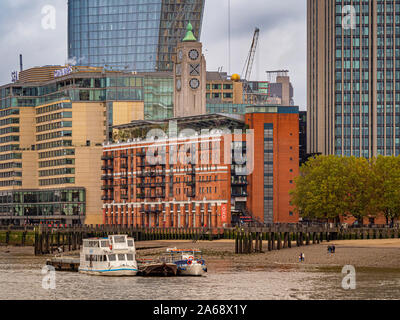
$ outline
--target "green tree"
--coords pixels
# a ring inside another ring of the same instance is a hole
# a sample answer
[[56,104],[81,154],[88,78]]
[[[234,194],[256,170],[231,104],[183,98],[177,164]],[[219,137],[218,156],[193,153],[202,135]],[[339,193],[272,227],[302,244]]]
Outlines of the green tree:
[[372,199],[374,215],[383,214],[386,218],[387,223],[391,222],[400,217],[400,157],[388,157],[380,156],[372,161],[372,182],[374,189],[374,195]]
[[312,219],[333,219],[337,220],[339,216],[343,214],[347,208],[344,200],[348,195],[344,187],[348,183],[345,176],[346,172],[346,168],[343,159],[335,156],[320,156],[312,158],[305,164],[301,167],[299,176],[295,182],[296,188],[291,193],[291,202],[302,217]]
[[345,192],[345,195],[342,201],[344,207],[343,216],[354,216],[361,224],[363,218],[368,215],[373,211],[372,204],[375,189],[373,183],[371,165],[369,161],[365,158],[347,157],[340,158],[344,166],[343,176],[344,183],[343,183],[342,187]]

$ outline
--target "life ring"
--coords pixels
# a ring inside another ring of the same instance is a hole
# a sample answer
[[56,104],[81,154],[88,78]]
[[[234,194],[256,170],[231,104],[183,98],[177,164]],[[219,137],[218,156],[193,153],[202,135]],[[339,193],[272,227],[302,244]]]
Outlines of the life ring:
[[192,264],[192,260],[188,259],[190,260],[187,260],[187,264],[190,265]]
[[110,250],[112,250],[112,244],[110,244],[109,247]]
[[194,257],[193,256],[189,256],[188,259],[190,260],[194,260]]

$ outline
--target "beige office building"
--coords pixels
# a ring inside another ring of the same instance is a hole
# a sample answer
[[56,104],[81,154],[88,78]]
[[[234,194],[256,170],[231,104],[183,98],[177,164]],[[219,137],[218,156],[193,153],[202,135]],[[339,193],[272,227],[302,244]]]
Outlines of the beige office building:
[[21,72],[16,82],[0,87],[0,224],[26,224],[51,223],[72,225],[77,224],[102,224],[101,173],[103,143],[112,136],[111,126],[144,119],[144,94],[145,78],[137,74],[107,71],[98,68],[78,67],[58,67],[33,68]]
[[307,144],[309,153],[334,154],[344,156],[370,157],[378,155],[400,155],[400,2],[392,0],[347,1],[335,0],[307,0],[308,46],[308,74],[307,79],[308,93]]

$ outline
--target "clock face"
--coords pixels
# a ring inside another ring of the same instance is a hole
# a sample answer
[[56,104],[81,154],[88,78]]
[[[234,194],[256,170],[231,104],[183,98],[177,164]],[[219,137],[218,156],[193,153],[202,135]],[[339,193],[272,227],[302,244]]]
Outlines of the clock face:
[[183,54],[182,50],[179,50],[178,55],[178,59],[180,62],[183,58]]
[[181,81],[179,78],[176,82],[176,88],[179,92],[181,89]]
[[189,51],[189,58],[192,60],[197,60],[199,57],[199,52],[195,49],[193,49]]
[[190,80],[189,84],[192,89],[196,89],[199,88],[200,84],[200,81],[198,79],[194,78]]

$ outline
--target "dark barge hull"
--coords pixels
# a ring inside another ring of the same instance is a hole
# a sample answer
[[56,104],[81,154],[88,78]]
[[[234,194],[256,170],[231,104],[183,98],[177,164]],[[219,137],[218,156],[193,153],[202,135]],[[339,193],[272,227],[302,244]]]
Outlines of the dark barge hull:
[[138,265],[139,269],[138,276],[142,276],[149,277],[154,276],[163,277],[167,277],[176,276],[177,274],[177,265],[172,263],[148,263],[144,264],[140,264]]

